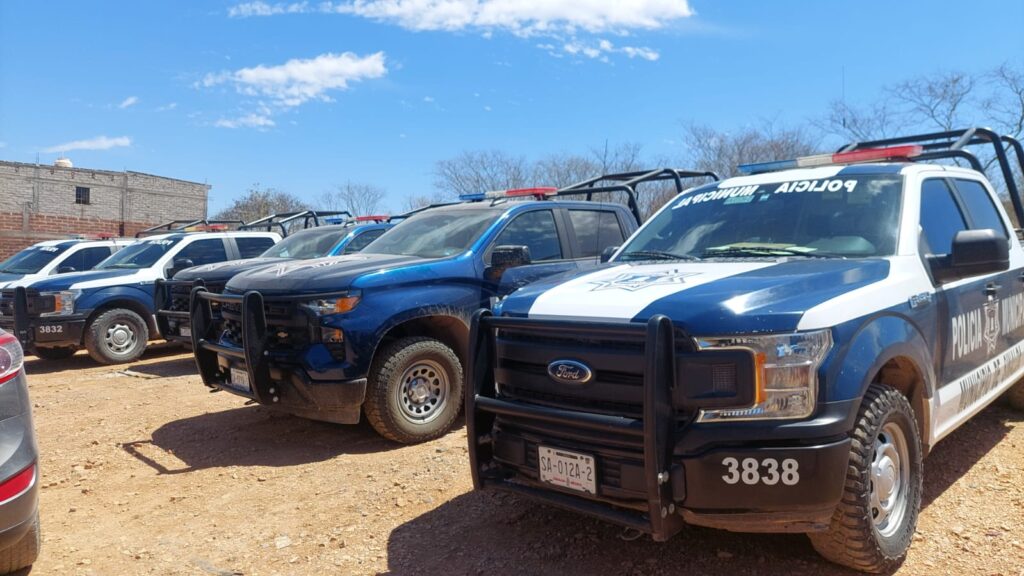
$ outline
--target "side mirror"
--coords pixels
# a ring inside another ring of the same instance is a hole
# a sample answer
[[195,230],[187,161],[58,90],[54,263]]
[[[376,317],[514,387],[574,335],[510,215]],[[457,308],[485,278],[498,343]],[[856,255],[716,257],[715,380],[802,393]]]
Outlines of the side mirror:
[[1007,238],[995,229],[979,229],[977,230],[964,230],[957,233],[953,240],[951,252],[947,257],[939,258],[932,262],[933,274],[936,279],[942,282],[1009,270],[1009,243]]
[[525,246],[503,245],[495,247],[491,254],[491,261],[490,265],[487,269],[487,277],[493,281],[499,280],[504,271],[511,268],[527,265],[532,262],[529,247]]
[[72,266],[66,265],[68,266],[59,266],[57,270],[57,274],[62,274],[76,272],[77,270]]
[[613,255],[621,246],[609,246],[602,251],[600,255],[600,262],[604,263],[608,262]]
[[172,266],[168,272],[168,277],[171,278],[178,272],[184,269],[189,268],[195,266],[193,260],[186,258],[180,259],[174,259]]

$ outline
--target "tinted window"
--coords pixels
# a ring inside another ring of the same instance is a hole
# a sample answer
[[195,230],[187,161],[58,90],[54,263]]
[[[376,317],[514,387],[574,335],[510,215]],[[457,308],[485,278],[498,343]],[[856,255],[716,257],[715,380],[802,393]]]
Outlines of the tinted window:
[[111,249],[108,247],[93,247],[91,248],[87,248],[80,251],[82,262],[81,261],[82,268],[75,268],[82,270],[90,270],[102,261],[111,255]]
[[325,227],[308,229],[290,235],[264,252],[261,256],[272,258],[284,258],[307,259],[327,256],[335,245],[348,233],[348,229],[338,226]]
[[525,213],[515,218],[500,234],[493,245],[498,246],[510,245],[515,246],[528,246],[532,261],[556,260],[563,258],[553,214],[550,210],[538,210]]
[[578,250],[581,257],[597,257],[607,247],[621,245],[624,238],[617,216],[614,212],[589,210],[570,210],[569,214],[578,244]]
[[383,234],[386,230],[380,229],[366,231],[360,234],[351,240],[345,247],[343,251],[344,254],[354,253],[360,251]]
[[1006,236],[1006,230],[1002,220],[988,193],[982,184],[976,181],[959,179],[955,181],[960,197],[963,202],[972,222],[972,229],[994,229]]
[[173,247],[180,241],[181,237],[166,237],[164,238],[138,241],[120,250],[99,264],[95,269],[136,269],[147,268],[153,265]]
[[504,211],[495,209],[431,209],[415,215],[403,221],[386,232],[365,251],[374,253],[410,255],[425,258],[439,258],[462,253],[469,249]]
[[0,264],[0,272],[18,274],[33,274],[38,272],[55,258],[66,250],[66,246],[54,245],[46,246],[33,246],[15,254]]
[[173,260],[186,259],[191,260],[195,266],[221,262],[227,260],[227,255],[224,246],[223,239],[208,239],[195,241],[183,248],[180,253],[175,256]]
[[239,237],[235,239],[238,249],[241,258],[245,259],[257,257],[269,248],[274,245],[273,239],[268,237]]
[[922,189],[920,221],[931,254],[950,254],[953,239],[958,231],[966,230],[966,224],[948,186],[944,180],[938,179],[930,179],[923,182]]

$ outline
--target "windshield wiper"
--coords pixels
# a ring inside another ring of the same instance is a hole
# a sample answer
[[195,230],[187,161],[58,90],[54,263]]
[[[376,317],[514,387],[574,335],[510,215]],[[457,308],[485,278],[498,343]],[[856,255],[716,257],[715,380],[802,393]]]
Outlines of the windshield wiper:
[[701,260],[698,257],[687,254],[678,254],[664,251],[648,250],[639,250],[625,253],[618,259],[623,260],[683,260],[692,261]]
[[703,257],[708,258],[719,256],[729,257],[734,256],[770,257],[777,256],[797,256],[811,258],[831,258],[838,257],[837,255],[818,252],[811,252],[789,248],[781,247],[757,247],[753,246],[745,247],[734,246],[718,249],[704,250]]

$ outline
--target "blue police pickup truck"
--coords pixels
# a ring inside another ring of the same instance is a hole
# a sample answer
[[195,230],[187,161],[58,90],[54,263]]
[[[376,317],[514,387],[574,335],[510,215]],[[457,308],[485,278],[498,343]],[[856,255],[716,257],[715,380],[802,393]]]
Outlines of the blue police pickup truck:
[[[191,327],[189,313],[190,295],[193,288],[201,285],[214,292],[220,292],[231,277],[241,272],[288,260],[300,260],[353,253],[361,250],[392,226],[389,216],[364,216],[344,218],[339,224],[321,225],[320,220],[331,221],[330,213],[306,212],[312,216],[303,223],[305,227],[291,234],[256,257],[208,264],[183,269],[170,280],[157,279],[153,305],[157,308],[156,322],[159,332],[166,340],[191,345]],[[278,220],[285,220],[280,232],[287,233],[287,222],[296,218],[297,214],[290,214]],[[247,225],[243,229],[263,228],[267,218]],[[264,226],[272,230],[274,225]]]
[[259,232],[185,232],[198,227],[192,226],[181,230],[147,236],[113,254],[89,271],[63,274],[0,291],[0,327],[16,335],[25,350],[47,360],[68,357],[84,346],[95,361],[106,364],[129,362],[141,356],[146,349],[150,335],[156,333],[154,322],[154,288],[156,279],[169,277],[184,267],[258,255],[281,239],[277,233]]
[[51,240],[40,242],[22,250],[0,263],[0,289],[23,285],[58,274],[90,270],[95,266],[121,248],[134,241],[130,239],[116,238],[104,238],[90,239],[79,238],[75,239]]
[[[838,153],[742,167],[746,175],[691,189],[671,200],[622,246],[604,267],[529,285],[473,317],[466,400],[468,444],[475,488],[507,490],[668,539],[686,523],[738,531],[807,532],[815,549],[828,559],[862,571],[890,573],[903,561],[914,534],[922,497],[922,460],[934,445],[1002,394],[1024,408],[1024,321],[1024,249],[972,146],[991,148],[1019,222],[1024,216],[1010,161],[1014,154],[1024,169],[1024,151],[1018,141],[983,129],[969,129],[848,145]],[[971,168],[925,162],[955,158]]]
[[[403,220],[359,254],[279,264],[235,275],[220,294],[197,287],[191,303],[194,353],[205,384],[305,417],[341,423],[358,423],[362,412],[381,435],[403,443],[419,442],[445,434],[460,412],[469,318],[472,311],[519,286],[546,276],[595,267],[604,248],[621,244],[637,227],[639,214],[633,189],[640,182],[667,182],[680,190],[689,173],[671,170],[598,177],[564,190],[532,189],[473,195],[464,202],[430,209]],[[626,196],[629,208],[619,203],[564,199],[574,197],[595,198],[614,193]],[[219,305],[219,319],[213,315],[211,304]]]

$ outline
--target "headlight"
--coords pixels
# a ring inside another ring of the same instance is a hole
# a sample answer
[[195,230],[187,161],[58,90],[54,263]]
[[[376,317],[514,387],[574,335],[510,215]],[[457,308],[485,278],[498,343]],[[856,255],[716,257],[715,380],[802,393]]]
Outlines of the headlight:
[[349,312],[354,309],[360,300],[360,296],[358,292],[349,292],[333,296],[306,301],[302,303],[303,307],[314,312],[319,316]]
[[[44,292],[40,293],[40,297],[44,303],[43,308],[49,311],[39,313],[41,316],[47,317],[71,315],[74,311],[74,303],[81,292],[76,290],[68,291]],[[45,300],[52,299],[52,306]]]
[[817,372],[832,345],[831,333],[828,329],[794,334],[698,339],[698,344],[703,348],[748,348],[755,354],[755,380],[757,388],[753,406],[733,409],[702,410],[698,417],[698,422],[774,419],[798,419],[810,416],[815,408],[818,386]]

